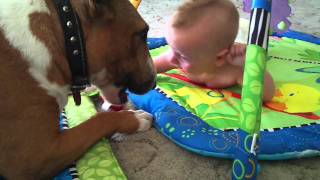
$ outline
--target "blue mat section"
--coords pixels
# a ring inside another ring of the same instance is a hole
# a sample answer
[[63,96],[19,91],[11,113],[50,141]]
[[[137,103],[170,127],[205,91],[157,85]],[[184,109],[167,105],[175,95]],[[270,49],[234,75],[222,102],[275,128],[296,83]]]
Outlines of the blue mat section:
[[67,169],[63,171],[62,171],[59,175],[54,178],[54,180],[73,180],[71,175],[70,174],[70,173],[68,169]]
[[162,38],[149,38],[147,39],[147,43],[148,47],[150,50],[153,49],[166,45],[167,43],[165,38],[161,37]]
[[[210,126],[200,119],[187,111],[161,93],[156,90],[153,90],[145,95],[136,95],[129,92],[129,99],[135,104],[137,108],[145,110],[153,114],[155,118],[154,126],[165,136],[178,145],[188,150],[202,155],[225,158],[234,158],[234,155],[237,151],[240,136],[239,131],[222,131]],[[262,131],[260,140],[258,156],[259,159],[268,160],[273,160],[290,159],[303,157],[318,156],[320,155],[320,125],[315,123],[310,125],[296,128],[287,128],[271,131]]]
[[238,148],[235,155],[236,159],[234,159],[232,167],[232,180],[238,180],[243,179],[250,180],[254,180],[257,178],[258,170],[258,163],[256,154],[251,152],[251,146],[253,138],[253,136],[241,130],[239,130],[240,144],[239,142]]
[[281,37],[286,37],[300,40],[304,41],[309,42],[320,45],[320,38],[317,37],[312,35],[296,31],[290,30],[284,33],[278,34],[279,33],[274,33],[271,35]]
[[[54,180],[73,180],[73,179],[70,173],[69,168],[66,169],[61,172],[55,177],[54,176]],[[67,125],[65,120],[66,118],[63,114],[62,112],[60,115],[59,124],[60,130],[63,131],[63,130]]]

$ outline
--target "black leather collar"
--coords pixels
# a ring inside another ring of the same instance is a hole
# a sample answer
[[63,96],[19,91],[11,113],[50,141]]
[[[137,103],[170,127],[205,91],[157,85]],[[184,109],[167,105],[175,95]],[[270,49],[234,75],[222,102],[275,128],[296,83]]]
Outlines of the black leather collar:
[[71,81],[71,89],[76,106],[81,104],[81,100],[80,91],[91,85],[90,84],[88,73],[86,50],[85,45],[83,37],[83,32],[81,27],[81,23],[77,14],[73,10],[71,5],[70,0],[54,0],[55,6],[60,19],[60,22],[64,33],[66,54],[67,56],[68,62],[72,77]]

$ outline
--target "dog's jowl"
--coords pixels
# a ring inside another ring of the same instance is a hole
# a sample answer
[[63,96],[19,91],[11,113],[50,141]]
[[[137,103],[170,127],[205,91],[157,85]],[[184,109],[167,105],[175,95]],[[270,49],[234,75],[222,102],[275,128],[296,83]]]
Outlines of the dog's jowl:
[[[142,116],[140,111],[103,112],[97,114],[81,125],[61,133],[57,123],[60,112],[66,104],[74,78],[73,74],[68,62],[69,58],[65,45],[68,38],[73,43],[80,43],[83,49],[76,49],[72,51],[74,56],[85,54],[85,66],[90,82],[100,88],[108,101],[115,104],[122,103],[126,100],[124,90],[128,89],[141,95],[151,89],[155,82],[155,73],[149,53],[145,42],[148,29],[147,25],[132,6],[128,0],[0,0],[0,102],[0,176],[9,179],[48,179],[80,157],[90,147],[102,137],[112,135],[117,132],[126,134],[148,129],[151,125],[151,117]],[[66,27],[78,29],[82,36],[67,37],[61,21],[59,12],[71,13],[71,9],[78,19],[77,23],[68,22]],[[62,6],[60,10],[56,6],[57,1],[61,3],[71,3],[69,7]]]

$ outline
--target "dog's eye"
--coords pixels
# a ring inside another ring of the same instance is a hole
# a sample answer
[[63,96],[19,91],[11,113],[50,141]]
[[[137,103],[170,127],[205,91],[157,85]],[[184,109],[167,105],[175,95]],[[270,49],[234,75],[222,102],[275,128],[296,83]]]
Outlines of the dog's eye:
[[146,41],[147,40],[148,30],[149,32],[149,27],[148,26],[140,32],[139,35],[143,41]]

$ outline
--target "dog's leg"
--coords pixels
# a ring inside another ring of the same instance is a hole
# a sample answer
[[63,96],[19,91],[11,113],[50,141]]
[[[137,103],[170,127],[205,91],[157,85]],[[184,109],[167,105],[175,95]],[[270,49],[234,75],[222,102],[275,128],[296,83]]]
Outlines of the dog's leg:
[[62,168],[67,166],[77,159],[87,151],[87,149],[103,137],[109,137],[117,132],[128,134],[148,129],[151,125],[151,119],[144,114],[140,112],[128,111],[123,111],[119,112],[103,112],[99,113],[84,123],[74,128],[65,131],[58,136],[55,142],[51,152],[53,156],[51,160],[54,159],[54,162],[46,163],[46,165],[51,165],[45,169],[44,168],[44,172],[59,172]]
[[[114,109],[125,110],[127,110],[135,112],[136,114],[137,119],[140,121],[140,126],[138,130],[139,131],[145,131],[149,129],[151,127],[152,123],[152,115],[149,113],[145,111],[141,110],[135,110],[135,107],[132,102],[129,101],[120,107],[122,109],[116,108],[112,108],[113,106],[114,105],[110,104],[106,99],[102,105],[101,110],[106,112],[110,111],[114,111]],[[118,133],[113,134],[111,138],[112,140],[117,141],[121,141],[125,139],[126,135],[126,134],[121,133],[117,132]]]
[[[136,116],[139,121],[139,127],[137,131],[140,132],[148,130],[152,126],[152,122],[153,118],[151,114],[143,110],[130,110],[135,113]],[[117,141],[121,141],[125,140],[127,134],[116,132],[118,133],[113,134],[111,138],[112,140]]]

